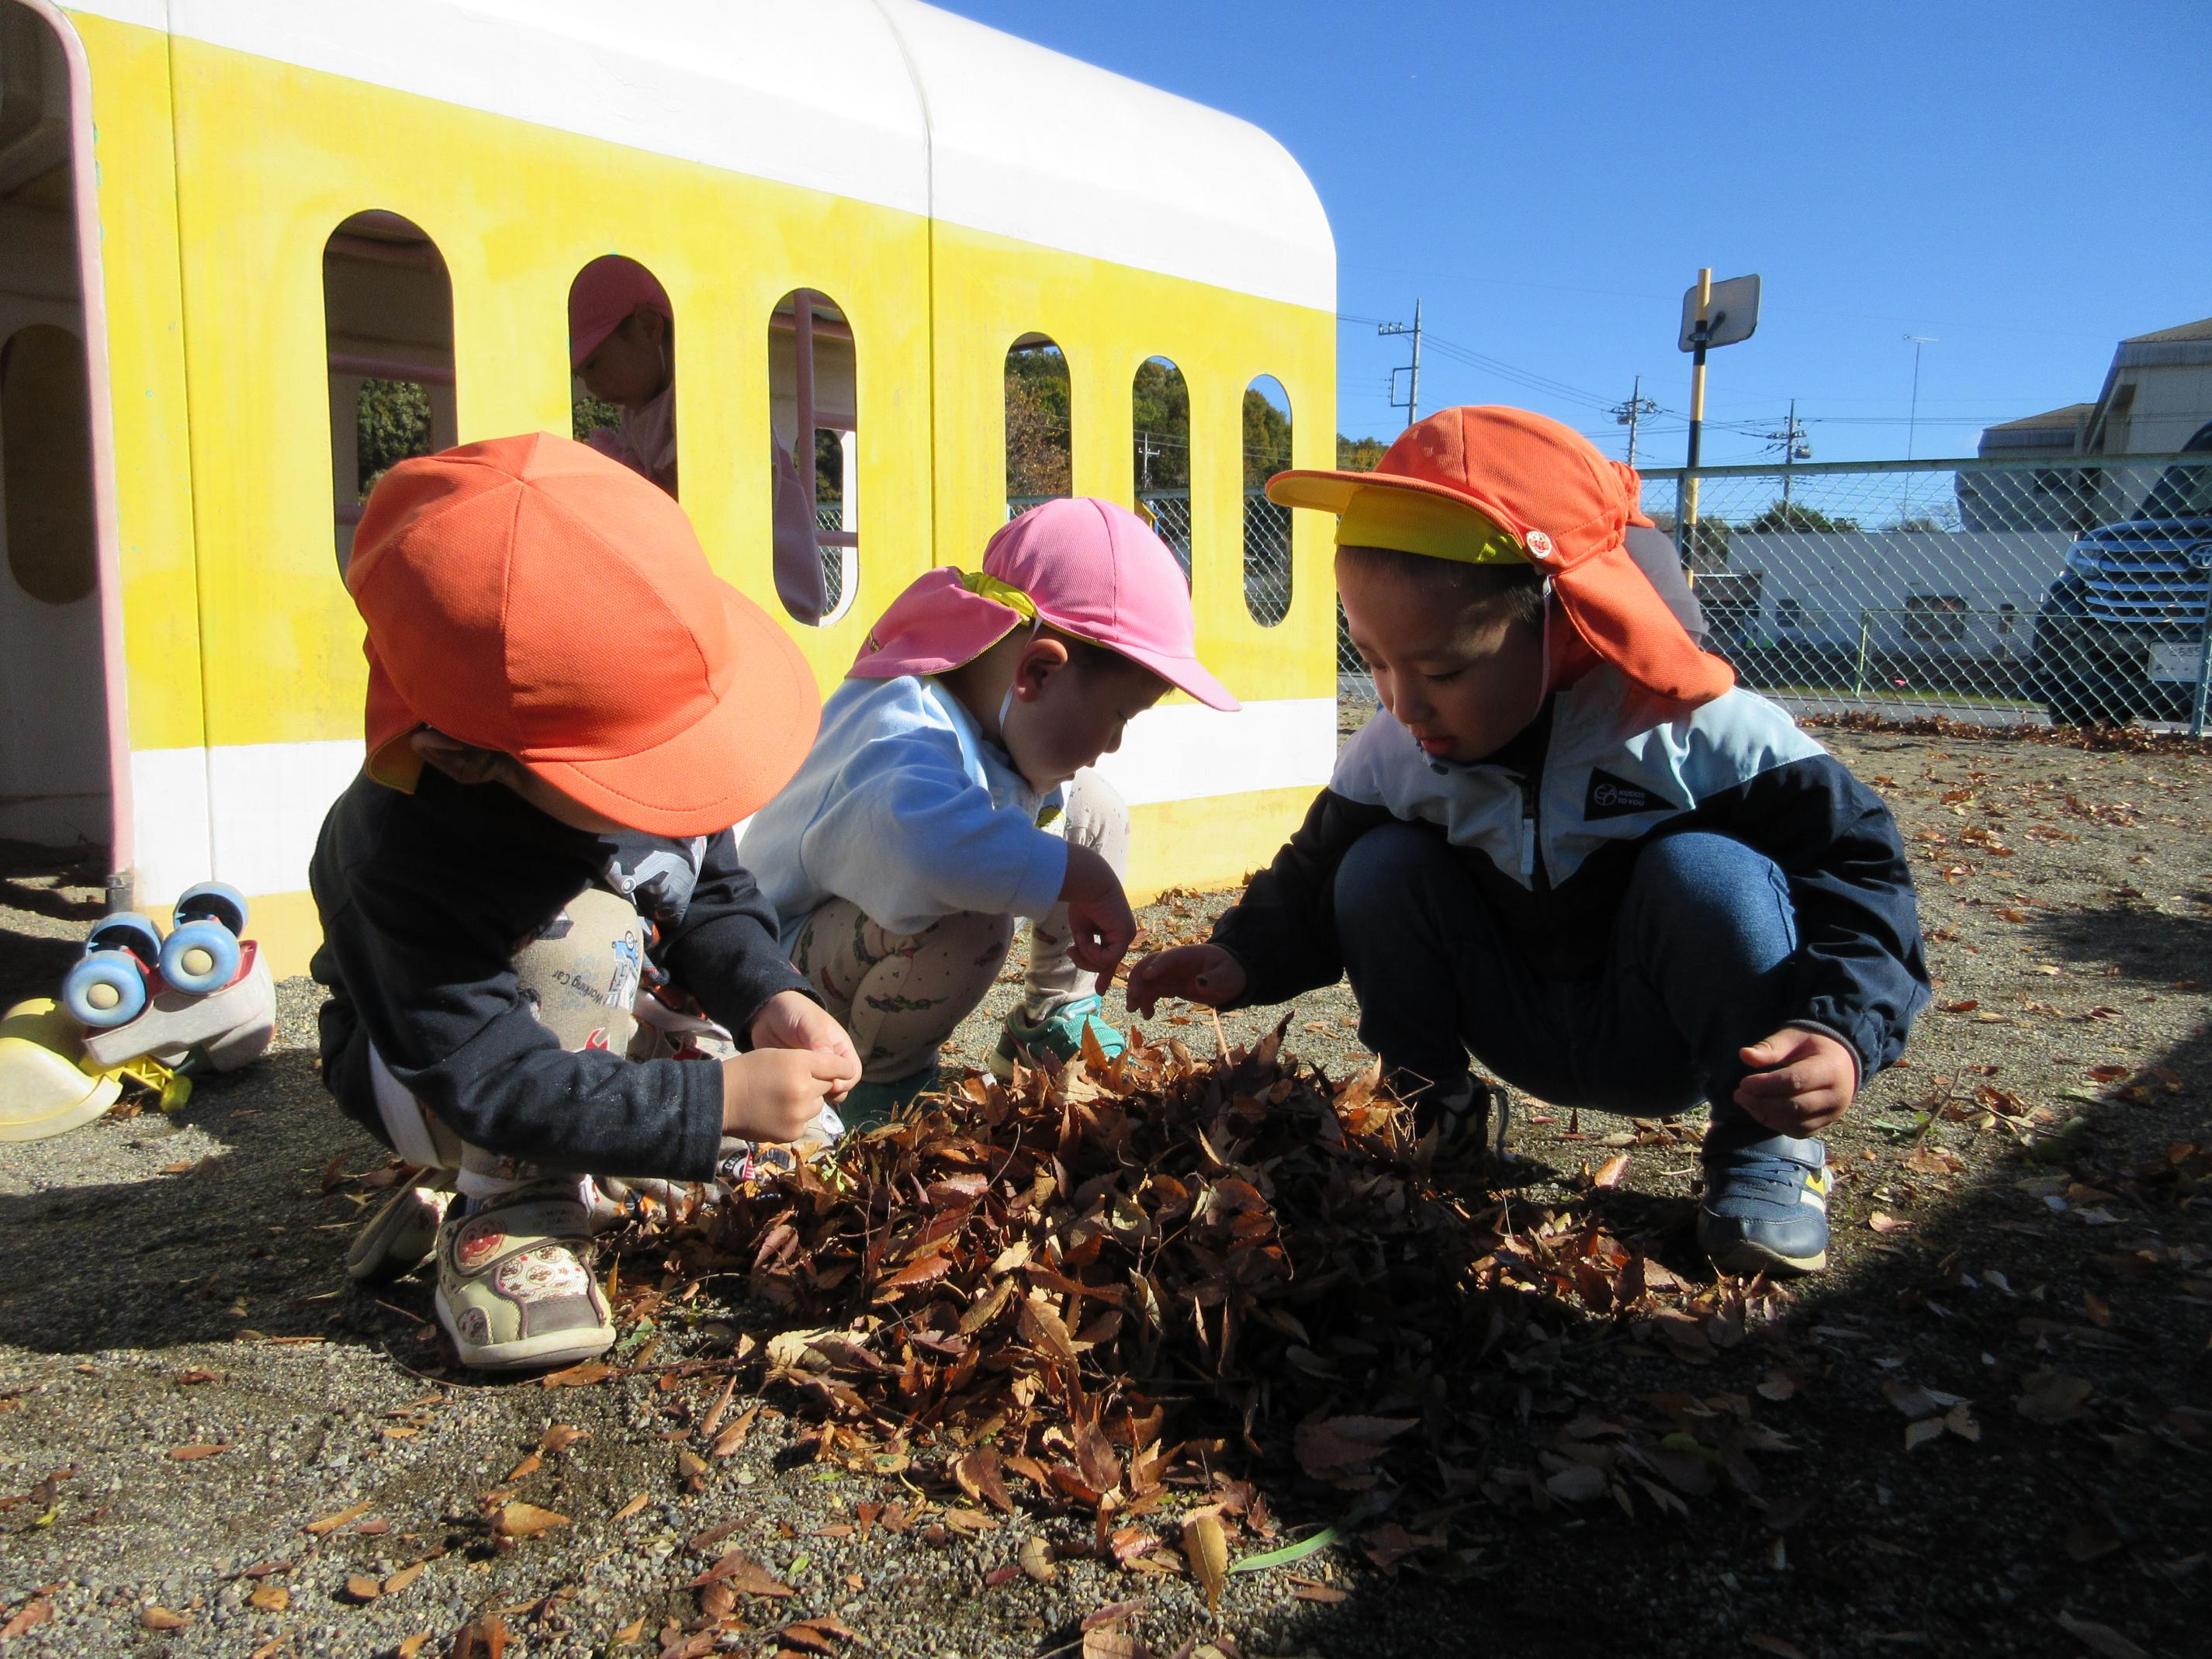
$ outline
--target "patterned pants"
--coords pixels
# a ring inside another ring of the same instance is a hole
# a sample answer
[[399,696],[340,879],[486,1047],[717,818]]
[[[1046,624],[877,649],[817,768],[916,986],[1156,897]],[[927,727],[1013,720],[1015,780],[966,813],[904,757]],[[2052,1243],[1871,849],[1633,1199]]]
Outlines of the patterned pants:
[[[645,936],[641,921],[629,901],[594,886],[580,892],[514,958],[520,996],[566,1050],[609,1050],[636,1060],[681,1056],[729,1057],[737,1048],[726,1031],[708,1021],[689,1018],[640,994]],[[380,1115],[395,1152],[412,1164],[453,1173],[454,1188],[466,1196],[487,1199],[548,1177],[551,1169],[467,1144],[422,1106],[372,1048],[369,1062]]]
[[[891,933],[872,921],[851,901],[833,898],[806,918],[792,958],[855,1042],[866,1081],[901,1080],[934,1063],[943,1042],[988,992],[1006,959],[1017,919],[967,912],[948,915],[913,933]],[[1032,1023],[1060,1006],[1095,993],[1097,976],[1078,968],[1068,953],[1073,937],[1065,905],[1056,905],[1045,917],[1033,919],[1031,951],[1025,981],[1023,1016]],[[1126,871],[1129,827],[1127,805],[1104,779],[1086,768],[1068,785],[1065,820],[1054,830],[1103,856],[1118,876]]]

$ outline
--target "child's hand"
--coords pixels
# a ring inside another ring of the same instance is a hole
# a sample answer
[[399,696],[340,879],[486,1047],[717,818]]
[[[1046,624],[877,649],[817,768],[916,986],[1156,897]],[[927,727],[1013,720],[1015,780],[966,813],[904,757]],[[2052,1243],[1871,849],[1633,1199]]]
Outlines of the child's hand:
[[763,1048],[722,1062],[723,1101],[722,1133],[757,1142],[782,1143],[798,1139],[815,1121],[831,1090],[841,1085],[842,1067],[812,1049]]
[[1148,956],[1132,970],[1126,993],[1128,1007],[1141,1017],[1150,1018],[1160,997],[1176,997],[1212,1006],[1234,1002],[1246,989],[1247,972],[1231,953],[1216,945],[1178,946]]
[[1759,1042],[1740,1050],[1740,1060],[1752,1070],[1735,1090],[1734,1100],[1760,1123],[1784,1135],[1806,1136],[1841,1117],[1852,1101],[1856,1087],[1856,1063],[1846,1045],[1823,1032],[1787,1026]]
[[1060,896],[1067,908],[1072,936],[1069,955],[1079,968],[1097,975],[1102,988],[1110,984],[1115,969],[1134,939],[1138,928],[1120,880],[1104,858],[1091,848],[1072,844],[1067,848],[1066,871]]
[[756,1017],[750,1030],[754,1049],[809,1050],[826,1063],[836,1080],[827,1097],[834,1103],[842,1100],[852,1085],[860,1080],[862,1067],[847,1030],[824,1008],[799,991],[784,991],[772,997]]

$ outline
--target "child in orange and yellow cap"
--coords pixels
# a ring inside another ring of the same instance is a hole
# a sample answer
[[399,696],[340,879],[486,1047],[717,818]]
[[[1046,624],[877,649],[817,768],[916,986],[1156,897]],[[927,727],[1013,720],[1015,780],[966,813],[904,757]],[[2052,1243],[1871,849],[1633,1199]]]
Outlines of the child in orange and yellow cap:
[[1469,1058],[1548,1102],[1650,1116],[1711,1102],[1698,1237],[1723,1270],[1804,1273],[1826,1265],[1827,1175],[1818,1129],[1841,1115],[1867,1078],[1895,1061],[1929,990],[1913,889],[1894,823],[1882,803],[1771,703],[1735,686],[1728,664],[1700,650],[1661,590],[1694,611],[1669,549],[1641,563],[1632,544],[1655,534],[1639,510],[1638,478],[1561,424],[1519,410],[1474,406],[1445,410],[1407,429],[1372,472],[1285,472],[1268,483],[1271,500],[1338,514],[1336,572],[1349,633],[1372,672],[1382,709],[1351,741],[1302,829],[1217,926],[1212,944],[1160,952],[1132,971],[1127,1000],[1141,1013],[1168,995],[1224,1006],[1283,1000],[1349,973],[1366,1042],[1444,1140],[1479,1139],[1492,1098]]
[[[773,914],[738,860],[731,830],[783,785],[805,754],[819,718],[812,674],[780,627],[712,574],[680,507],[634,471],[575,442],[540,434],[478,443],[394,466],[368,500],[346,580],[368,626],[367,764],[325,818],[309,872],[325,937],[311,971],[331,992],[320,1018],[323,1078],[343,1109],[423,1172],[366,1228],[348,1264],[363,1279],[412,1268],[435,1246],[437,1315],[465,1364],[494,1369],[569,1363],[605,1351],[614,1333],[588,1265],[590,1176],[710,1179],[725,1157],[836,1133],[830,1107],[860,1076],[851,1042],[777,946]],[[449,1217],[437,1189],[451,1187],[463,1200]]]

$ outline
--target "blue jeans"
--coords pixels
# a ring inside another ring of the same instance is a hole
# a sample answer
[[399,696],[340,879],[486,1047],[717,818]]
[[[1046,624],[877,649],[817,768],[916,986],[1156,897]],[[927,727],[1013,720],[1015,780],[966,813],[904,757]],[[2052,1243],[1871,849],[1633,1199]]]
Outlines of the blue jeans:
[[1469,1056],[1512,1085],[1547,1102],[1642,1116],[1668,1115],[1708,1098],[1724,1114],[1745,1072],[1736,1051],[1779,1029],[1788,1019],[1788,962],[1797,944],[1796,920],[1784,873],[1771,860],[1741,842],[1711,832],[1688,832],[1649,843],[1638,854],[1598,978],[1549,981],[1533,975],[1496,923],[1462,860],[1432,829],[1394,823],[1363,836],[1341,862],[1334,890],[1339,945],[1361,1011],[1360,1038],[1390,1069],[1437,1082],[1467,1073]]

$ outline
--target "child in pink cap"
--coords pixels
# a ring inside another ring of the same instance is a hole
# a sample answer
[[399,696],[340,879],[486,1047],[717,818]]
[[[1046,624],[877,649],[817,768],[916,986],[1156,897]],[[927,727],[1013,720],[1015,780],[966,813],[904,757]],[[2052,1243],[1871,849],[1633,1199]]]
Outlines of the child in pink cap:
[[1050,501],[1015,519],[991,539],[978,574],[939,567],[915,580],[880,617],[824,714],[819,737],[794,780],[750,823],[743,844],[796,966],[854,1035],[864,1077],[841,1109],[848,1126],[878,1121],[934,1079],[940,1046],[997,979],[1019,915],[1034,919],[1024,1005],[1008,1020],[990,1068],[1008,1078],[1018,1057],[1077,1054],[1086,1025],[1109,1056],[1123,1046],[1121,1034],[1098,1019],[1099,995],[1135,933],[1121,876],[1127,836],[1127,808],[1091,767],[1119,747],[1125,724],[1173,687],[1220,711],[1238,705],[1196,659],[1188,586],[1171,550],[1130,512],[1104,501],[1080,498]]
[[[580,273],[570,289],[569,314],[572,370],[591,396],[623,410],[621,425],[594,429],[585,440],[592,448],[632,468],[673,495],[678,493],[672,305],[660,283],[643,265],[622,255],[608,254],[593,260]],[[771,440],[771,463],[774,482],[774,571],[778,594],[789,615],[809,624],[819,623],[829,603],[813,512],[791,456]]]

